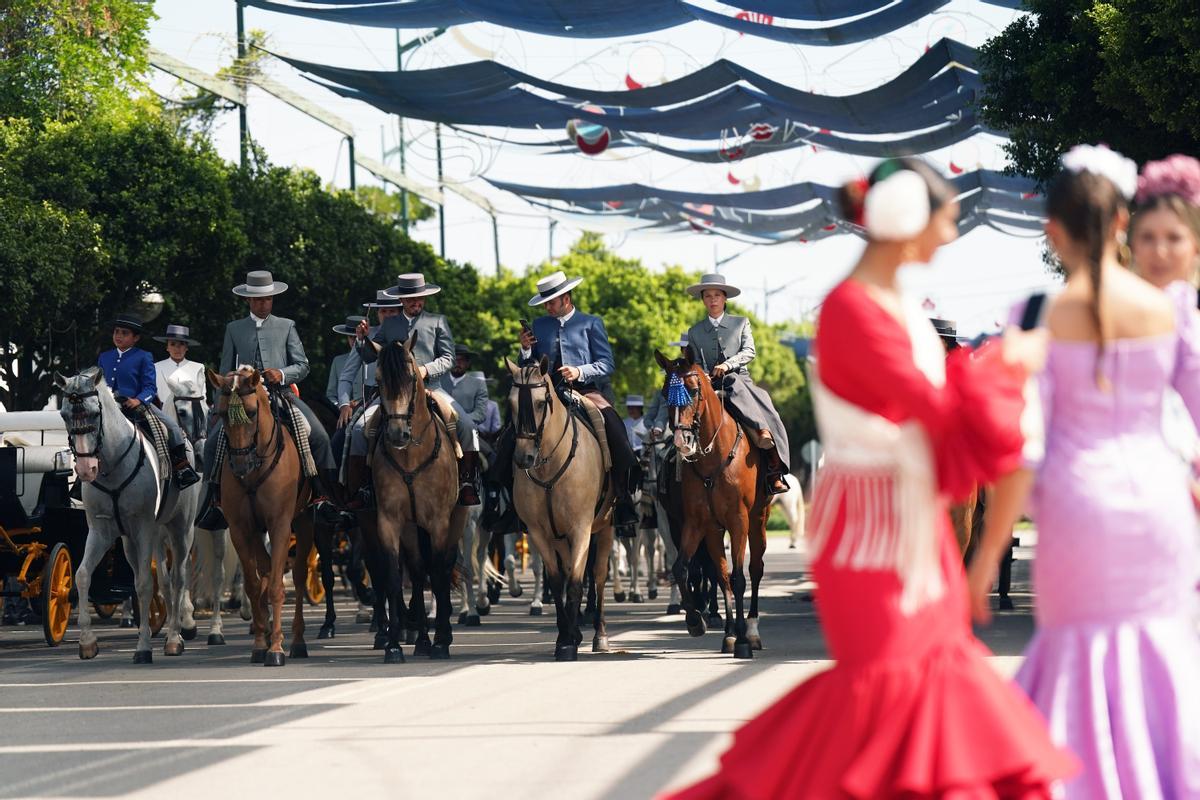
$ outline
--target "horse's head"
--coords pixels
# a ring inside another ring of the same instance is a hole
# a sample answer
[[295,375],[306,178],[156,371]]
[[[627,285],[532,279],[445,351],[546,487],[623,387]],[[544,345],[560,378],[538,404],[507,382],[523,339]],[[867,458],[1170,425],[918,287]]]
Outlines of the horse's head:
[[398,449],[403,449],[414,443],[413,428],[413,416],[424,402],[425,394],[424,383],[412,352],[416,339],[415,331],[408,341],[402,344],[397,342],[383,346],[380,351],[377,366],[377,375],[382,412],[386,414],[384,433],[387,444]]
[[669,421],[674,434],[674,442],[679,455],[688,460],[698,453],[701,424],[705,406],[710,400],[709,395],[715,398],[711,385],[700,366],[696,363],[693,351],[689,346],[679,359],[668,359],[659,351],[655,351],[655,359],[667,374],[663,390],[670,412]]
[[543,357],[536,365],[519,368],[506,357],[506,364],[512,377],[512,386],[509,396],[510,417],[515,421],[516,440],[514,454],[514,462],[520,469],[530,469],[535,467],[541,457],[541,445],[547,422],[554,413],[556,404],[549,376],[550,366],[547,358]]
[[262,458],[258,452],[259,413],[264,412],[269,414],[269,400],[258,369],[243,364],[237,371],[221,376],[209,370],[208,374],[209,382],[220,391],[217,414],[225,420],[225,425],[230,467],[235,477],[241,479],[262,465]]
[[165,380],[173,398],[173,406],[181,429],[191,442],[195,443],[205,438],[207,423],[206,414],[203,404],[204,387],[197,382],[195,375],[185,375],[182,370],[178,370]]
[[87,482],[94,481],[98,475],[98,460],[103,438],[102,404],[100,393],[109,391],[104,383],[102,372],[97,367],[92,367],[75,376],[67,378],[55,371],[54,382],[63,395],[60,413],[63,418],[67,432],[69,445],[75,457],[75,470],[78,478]]

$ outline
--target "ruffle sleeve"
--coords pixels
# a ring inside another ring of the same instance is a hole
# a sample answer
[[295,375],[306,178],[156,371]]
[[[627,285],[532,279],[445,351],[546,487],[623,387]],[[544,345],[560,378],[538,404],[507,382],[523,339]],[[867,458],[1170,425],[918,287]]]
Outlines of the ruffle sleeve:
[[1176,281],[1164,289],[1175,305],[1178,342],[1172,385],[1182,399],[1194,423],[1200,428],[1200,314],[1197,310],[1197,289],[1183,281]]

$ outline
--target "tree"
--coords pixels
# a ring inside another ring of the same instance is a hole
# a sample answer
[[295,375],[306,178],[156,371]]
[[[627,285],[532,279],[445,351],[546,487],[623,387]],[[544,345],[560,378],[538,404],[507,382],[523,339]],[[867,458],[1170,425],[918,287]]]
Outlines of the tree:
[[1080,142],[1104,142],[1140,162],[1175,152],[1195,152],[1200,146],[1200,22],[1200,8],[1191,0],[1026,0],[1029,15],[1020,17],[980,49],[980,63],[984,84],[980,115],[988,125],[1008,132],[1012,140],[1005,146],[1016,172],[1047,180],[1057,172],[1059,155]]
[[148,67],[146,31],[153,16],[152,4],[133,0],[107,0],[103,3],[80,0],[5,0],[0,17],[0,118],[17,117],[38,121],[75,119],[97,110],[126,109],[130,104],[129,95],[143,88],[143,75]]
[[[356,192],[359,202],[377,215],[398,224],[402,221],[403,202],[399,193],[391,193],[382,187],[366,185],[358,187]],[[433,206],[425,202],[417,195],[410,192],[407,195],[407,217],[409,222],[424,221],[432,218],[436,212]]]

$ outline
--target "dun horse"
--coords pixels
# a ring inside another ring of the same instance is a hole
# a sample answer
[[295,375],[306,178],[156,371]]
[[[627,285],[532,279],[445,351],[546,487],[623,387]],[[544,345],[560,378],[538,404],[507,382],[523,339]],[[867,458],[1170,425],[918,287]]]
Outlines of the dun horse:
[[547,582],[553,593],[557,612],[558,634],[555,655],[557,661],[576,661],[581,640],[578,617],[590,542],[596,537],[596,550],[592,563],[595,597],[593,652],[607,652],[609,648],[604,617],[604,590],[614,538],[612,523],[613,488],[606,479],[600,430],[593,435],[582,421],[563,404],[551,385],[548,360],[543,358],[539,364],[522,368],[506,362],[514,380],[509,400],[512,417],[516,422],[516,444],[514,452],[514,504],[521,519],[527,524],[532,541],[542,556]]
[[93,368],[68,379],[56,373],[53,379],[64,396],[61,414],[66,425],[70,447],[76,458],[76,473],[83,483],[82,494],[89,530],[84,554],[75,578],[79,595],[78,618],[80,629],[79,656],[83,659],[95,658],[100,648],[91,626],[88,598],[92,571],[120,536],[127,559],[134,569],[140,624],[133,660],[137,663],[152,663],[150,608],[153,591],[152,558],[163,551],[163,543],[169,546],[176,564],[168,570],[165,560],[159,559],[159,574],[165,574],[167,612],[165,655],[175,656],[183,654],[182,609],[199,487],[195,485],[181,491],[159,471],[158,457],[152,444],[124,415],[98,369]]
[[[757,628],[759,587],[762,576],[770,498],[760,483],[760,450],[751,445],[737,421],[728,413],[706,374],[695,363],[690,349],[684,358],[669,360],[656,350],[656,360],[668,375],[665,385],[678,457],[682,460],[682,485],[685,514],[679,553],[673,571],[682,591],[689,633],[697,637],[706,631],[686,581],[684,570],[702,540],[718,568],[725,599],[725,635],[721,652],[750,659],[753,650],[762,647]],[[745,578],[744,563],[748,542],[751,556],[750,572],[752,589],[748,623],[744,611]],[[732,573],[724,552],[724,530],[730,532]]]
[[[452,638],[451,614],[452,610],[451,589],[468,508],[456,504],[459,482],[454,436],[434,408],[411,351],[416,336],[403,345],[396,343],[382,348],[378,361],[378,381],[381,401],[371,464],[378,499],[377,536],[373,549],[386,573],[386,581],[376,587],[385,594],[389,611],[384,663],[404,662],[399,639],[405,627],[401,557],[414,587],[410,612],[419,627],[413,654],[447,659]],[[436,627],[434,641],[430,643],[423,589],[428,576],[436,604]]]
[[[221,392],[217,414],[224,418],[229,452],[220,475],[222,507],[242,568],[246,597],[251,606],[253,643],[251,661],[269,666],[284,666],[282,623],[285,597],[284,576],[293,526],[296,533],[296,548],[293,566],[293,584],[297,587],[290,654],[294,658],[306,658],[302,594],[307,578],[307,557],[313,545],[313,520],[305,512],[311,491],[302,471],[299,452],[291,431],[284,423],[278,407],[272,401],[257,369],[244,365],[235,372],[222,376],[208,370],[209,382]],[[263,541],[264,528],[269,541],[269,553]],[[271,628],[268,640],[267,629],[269,620]]]

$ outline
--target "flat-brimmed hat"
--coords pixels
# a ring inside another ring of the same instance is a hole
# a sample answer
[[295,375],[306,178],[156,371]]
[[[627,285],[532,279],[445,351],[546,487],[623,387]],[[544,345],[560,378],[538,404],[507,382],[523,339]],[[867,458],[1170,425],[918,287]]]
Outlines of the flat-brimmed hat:
[[363,307],[368,309],[386,307],[397,307],[402,305],[400,299],[389,294],[387,290],[377,290],[375,301],[364,303]]
[[166,343],[170,341],[180,341],[184,342],[189,346],[199,346],[199,342],[190,338],[190,330],[187,326],[167,324],[165,335],[153,337],[155,341]]
[[234,287],[232,291],[235,295],[246,297],[265,297],[277,295],[287,291],[288,287],[286,283],[275,281],[269,271],[261,270],[247,272],[246,282]]
[[637,407],[644,407],[643,395],[631,394],[626,396],[625,404],[628,408],[630,406]]
[[441,287],[426,283],[423,273],[407,273],[399,275],[397,284],[387,289],[386,293],[393,298],[408,299],[428,296],[441,292]]
[[357,315],[351,315],[346,317],[345,322],[332,327],[333,332],[341,335],[352,336],[356,335],[358,326],[362,322],[366,320],[365,316]]
[[956,347],[958,344],[956,325],[954,321],[936,317],[930,319],[939,336],[947,344]]
[[719,289],[725,292],[727,298],[732,298],[737,296],[741,293],[739,288],[727,283],[723,275],[716,273],[709,273],[703,275],[699,283],[692,285],[687,288],[687,292],[692,296],[698,299],[702,297],[703,290],[711,288]]
[[685,330],[681,335],[679,340],[668,343],[667,347],[677,347],[684,348],[689,346],[689,333]]
[[541,305],[570,291],[583,281],[582,277],[568,279],[563,271],[557,271],[550,275],[538,280],[536,285],[538,293],[532,297],[527,305],[532,306]]
[[454,348],[455,356],[465,356],[469,358],[473,358],[479,355],[466,346],[461,344],[456,344]]
[[111,328],[124,328],[130,330],[139,335],[144,333],[144,324],[139,316],[131,313],[123,313],[116,316],[111,323]]

